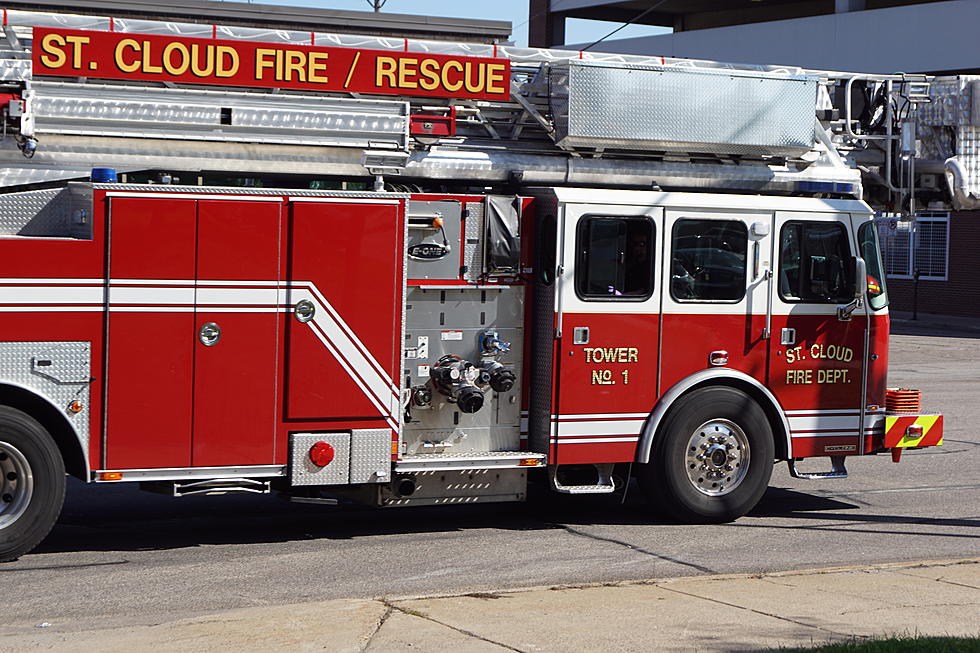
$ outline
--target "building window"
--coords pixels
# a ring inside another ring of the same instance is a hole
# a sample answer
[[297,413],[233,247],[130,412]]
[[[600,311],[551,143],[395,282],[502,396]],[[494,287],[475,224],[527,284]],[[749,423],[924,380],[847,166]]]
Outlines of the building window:
[[948,279],[949,212],[924,212],[916,215],[915,221],[901,221],[897,215],[882,215],[876,218],[887,277],[912,279],[918,270],[920,280],[931,280],[944,281]]

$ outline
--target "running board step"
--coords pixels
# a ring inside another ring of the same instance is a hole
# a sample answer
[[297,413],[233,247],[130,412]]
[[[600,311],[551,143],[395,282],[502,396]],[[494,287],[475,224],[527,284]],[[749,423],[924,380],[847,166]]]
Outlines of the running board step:
[[243,478],[225,478],[223,479],[211,479],[195,481],[168,481],[144,482],[140,484],[140,488],[144,490],[168,495],[176,497],[199,495],[216,495],[236,493],[267,494],[271,492],[271,482],[267,480],[262,480]]
[[470,451],[466,452],[419,454],[408,455],[394,463],[395,472],[455,471],[475,469],[496,469],[544,467],[546,463],[546,455],[538,453],[513,451],[495,452]]
[[597,483],[591,484],[562,484],[559,478],[558,471],[560,466],[554,466],[549,469],[549,474],[553,488],[556,492],[566,494],[605,494],[615,492],[616,486],[613,477],[614,464],[608,463],[594,465],[597,475]]
[[790,473],[793,478],[812,480],[825,479],[842,479],[848,477],[848,473],[845,467],[845,456],[830,456],[832,468],[830,472],[799,472],[795,466],[795,461],[791,459],[787,461]]

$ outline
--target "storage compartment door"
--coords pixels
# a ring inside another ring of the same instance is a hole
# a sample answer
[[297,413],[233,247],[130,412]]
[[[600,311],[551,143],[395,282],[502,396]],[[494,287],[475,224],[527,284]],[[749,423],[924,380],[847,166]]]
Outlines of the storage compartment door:
[[280,200],[256,200],[203,200],[198,202],[198,237],[196,311],[193,341],[195,356],[193,466],[272,464],[275,430],[278,286],[280,255]]
[[194,302],[196,207],[195,200],[152,198],[112,198],[109,213],[109,283],[107,398],[107,427],[106,465],[108,469],[186,467],[191,463],[191,426],[195,327]]
[[285,404],[287,420],[384,420],[393,428],[398,428],[398,380],[402,325],[402,298],[404,255],[404,225],[399,200],[335,199],[291,202],[290,210],[290,233],[288,306],[301,308],[287,318]]

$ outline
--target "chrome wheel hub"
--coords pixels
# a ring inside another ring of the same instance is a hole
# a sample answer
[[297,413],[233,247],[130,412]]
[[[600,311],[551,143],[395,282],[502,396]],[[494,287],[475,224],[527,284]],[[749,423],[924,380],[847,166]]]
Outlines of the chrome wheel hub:
[[15,446],[0,440],[0,529],[5,528],[15,522],[26,510],[33,494],[33,478],[30,467],[24,455]]
[[720,496],[732,492],[744,479],[748,471],[750,451],[747,437],[738,425],[726,419],[712,419],[696,429],[690,438],[686,453],[686,469],[688,477],[694,487],[703,494],[710,496]]

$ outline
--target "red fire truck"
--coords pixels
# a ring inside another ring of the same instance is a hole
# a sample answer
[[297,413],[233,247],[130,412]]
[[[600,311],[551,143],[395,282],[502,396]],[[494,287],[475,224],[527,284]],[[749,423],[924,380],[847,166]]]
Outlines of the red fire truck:
[[[4,25],[23,51],[5,54],[3,165],[0,186],[0,561],[13,559],[39,544],[59,516],[67,473],[94,484],[132,483],[174,495],[278,491],[297,501],[402,506],[523,500],[530,478],[567,494],[612,493],[635,476],[652,503],[681,521],[712,522],[736,519],[759,502],[777,460],[801,477],[844,477],[846,457],[940,444],[943,419],[903,404],[886,410],[888,303],[872,215],[853,158],[872,138],[849,113],[853,77],[774,67],[735,67],[707,62],[383,39],[8,11]],[[863,76],[860,84],[914,101],[925,81],[899,76]],[[799,473],[797,460],[829,456],[831,472]]]

